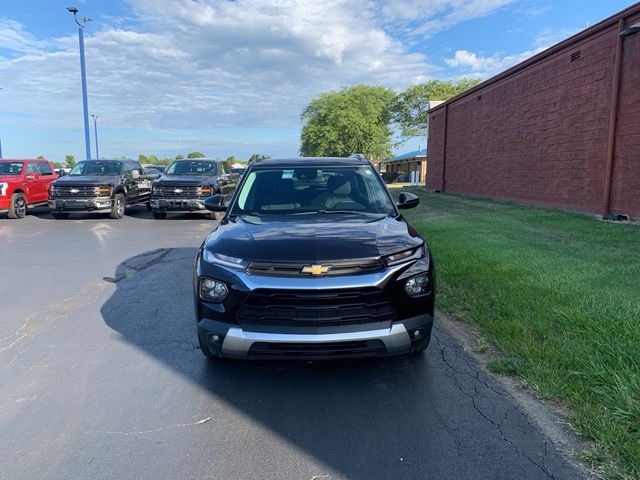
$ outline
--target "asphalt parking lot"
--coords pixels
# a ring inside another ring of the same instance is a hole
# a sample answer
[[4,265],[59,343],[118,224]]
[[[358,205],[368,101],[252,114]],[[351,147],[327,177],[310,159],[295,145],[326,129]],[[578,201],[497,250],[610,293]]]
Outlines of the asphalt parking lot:
[[0,478],[14,479],[186,478],[241,479],[572,479],[581,478],[510,399],[498,382],[486,375],[453,337],[437,324],[429,351],[423,357],[327,363],[299,363],[209,362],[199,351],[195,333],[191,279],[195,251],[215,222],[198,215],[175,215],[158,222],[144,209],[133,209],[120,221],[101,214],[73,214],[69,220],[55,220],[44,210],[17,222],[0,217],[0,262],[3,272],[0,291]]

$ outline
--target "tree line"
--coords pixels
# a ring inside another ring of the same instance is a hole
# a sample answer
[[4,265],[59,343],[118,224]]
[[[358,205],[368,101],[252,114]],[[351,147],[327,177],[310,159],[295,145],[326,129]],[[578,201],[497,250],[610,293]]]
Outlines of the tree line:
[[[201,152],[196,151],[187,154],[186,157],[181,154],[176,155],[175,157],[159,158],[155,155],[148,155],[142,154],[138,155],[137,160],[143,165],[169,165],[175,160],[203,158],[207,158],[205,154]],[[259,154],[254,154],[247,160],[238,159],[233,155],[226,158],[225,162],[227,169],[230,169],[232,165],[238,163],[245,164],[249,163],[259,156]],[[66,154],[64,162],[51,162],[55,167],[59,167],[63,166],[72,167],[77,163],[74,155]],[[117,158],[119,160],[131,160],[131,158],[126,156]],[[42,155],[37,158],[44,158]]]
[[384,159],[389,157],[393,148],[399,147],[411,138],[427,136],[429,101],[447,100],[477,85],[481,80],[464,78],[456,82],[435,80],[415,85],[400,93],[386,87],[363,85],[359,85],[321,94],[310,102],[301,115],[302,123],[300,154],[304,156],[346,156],[356,153],[363,153],[372,159]]

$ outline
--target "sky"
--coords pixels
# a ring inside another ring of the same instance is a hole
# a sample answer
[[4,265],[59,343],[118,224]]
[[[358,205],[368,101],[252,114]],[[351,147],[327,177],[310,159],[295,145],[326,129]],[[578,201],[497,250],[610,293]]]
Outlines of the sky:
[[[154,155],[163,158],[198,150],[211,157],[247,159],[253,152],[275,156],[298,156],[302,109],[320,93],[359,84],[380,85],[399,91],[429,79],[453,80],[465,77],[486,79],[634,3],[626,0],[119,0],[0,0],[0,136],[4,158],[28,158],[40,155],[57,162],[72,153],[78,160],[85,156],[77,28],[66,7],[75,3],[80,15],[92,18],[85,30],[89,112],[97,116],[100,157]],[[425,141],[419,137],[404,144],[403,150],[413,150]],[[95,156],[92,125],[92,151]]]

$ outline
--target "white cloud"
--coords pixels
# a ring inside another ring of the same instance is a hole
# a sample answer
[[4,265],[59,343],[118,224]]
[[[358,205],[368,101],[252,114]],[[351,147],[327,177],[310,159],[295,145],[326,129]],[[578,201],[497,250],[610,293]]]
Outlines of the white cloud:
[[561,41],[576,33],[579,30],[573,29],[566,29],[560,30],[544,29],[538,34],[534,40],[534,45],[532,49],[515,54],[508,54],[506,55],[496,54],[489,56],[483,56],[467,50],[457,50],[452,58],[448,58],[444,59],[445,64],[450,67],[457,69],[464,75],[468,75],[475,76],[479,78],[487,78],[495,75],[543,51]]
[[[408,52],[407,37],[428,35],[453,24],[490,13],[515,0],[398,0],[394,2],[379,0],[244,0],[228,1],[206,0],[127,0],[131,10],[130,17],[105,17],[102,22],[91,22],[85,33],[90,110],[99,115],[102,127],[140,127],[150,129],[207,129],[233,127],[298,127],[300,113],[311,98],[324,91],[360,83],[377,84],[400,89],[439,73],[424,54]],[[15,121],[27,127],[80,126],[79,64],[75,31],[62,38],[39,39],[29,34],[20,23],[0,18],[0,47],[13,53],[0,59],[3,110],[26,113]]]

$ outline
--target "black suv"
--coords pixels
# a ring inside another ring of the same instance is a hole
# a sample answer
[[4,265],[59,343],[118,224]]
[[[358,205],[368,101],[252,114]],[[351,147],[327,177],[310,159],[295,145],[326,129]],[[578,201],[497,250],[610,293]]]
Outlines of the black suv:
[[139,162],[126,160],[86,160],[77,163],[67,176],[61,177],[50,184],[48,205],[55,219],[66,219],[71,211],[109,211],[111,218],[119,219],[123,217],[127,206],[145,205],[150,209],[150,184],[156,175],[145,175],[144,171]]
[[206,211],[213,220],[219,217],[217,213],[210,213],[205,209],[204,202],[207,198],[216,194],[229,195],[235,188],[237,175],[230,175],[225,172],[225,162],[218,159],[197,158],[174,161],[168,168],[165,174],[153,182],[152,189],[151,205],[154,218],[159,219],[165,218],[168,212],[185,212]]
[[433,260],[425,242],[398,211],[418,205],[419,197],[402,192],[396,205],[372,163],[358,156],[346,158],[307,158],[258,160],[250,166],[227,207],[222,196],[217,195],[204,202],[209,210],[226,212],[218,227],[206,238],[197,255],[193,282],[199,347],[207,357],[266,358],[335,358],[346,356],[380,356],[423,352],[429,344],[433,322],[434,302]]

